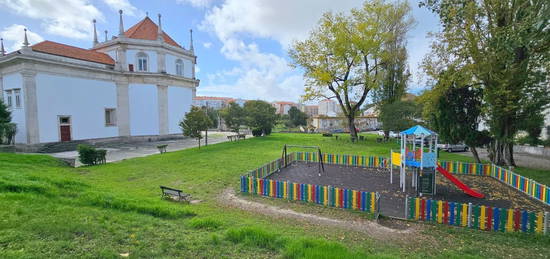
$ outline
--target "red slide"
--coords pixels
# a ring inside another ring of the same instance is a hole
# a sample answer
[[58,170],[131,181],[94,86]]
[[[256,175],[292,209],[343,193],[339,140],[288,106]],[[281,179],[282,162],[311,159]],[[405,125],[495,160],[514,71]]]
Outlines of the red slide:
[[470,188],[446,170],[438,165],[437,167],[437,171],[444,175],[444,176],[465,192],[467,194],[473,197],[480,198],[484,198],[484,194],[478,192]]

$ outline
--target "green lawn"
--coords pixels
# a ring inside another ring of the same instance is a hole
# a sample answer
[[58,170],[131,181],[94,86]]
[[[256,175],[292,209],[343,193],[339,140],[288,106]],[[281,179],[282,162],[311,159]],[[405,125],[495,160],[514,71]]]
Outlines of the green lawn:
[[[225,143],[129,160],[95,167],[71,168],[62,165],[54,159],[44,155],[21,155],[0,153],[0,254],[0,258],[25,257],[60,258],[88,257],[115,258],[127,253],[132,257],[154,257],[207,258],[220,257],[263,258],[282,257],[286,258],[443,257],[461,258],[465,257],[542,257],[550,255],[550,237],[516,234],[489,233],[464,229],[419,224],[419,232],[405,241],[382,239],[332,226],[316,225],[287,218],[275,218],[231,207],[217,201],[223,189],[230,188],[238,190],[240,175],[280,156],[283,144],[319,145],[324,152],[388,156],[390,148],[398,149],[398,143],[377,144],[373,135],[366,142],[355,144],[318,135],[292,134],[273,134],[272,136]],[[291,209],[346,219],[370,218],[365,214],[264,198],[242,196],[245,198]],[[202,202],[191,206],[160,200],[159,184],[182,189]],[[471,161],[471,158],[455,154],[442,153],[441,159]],[[549,173],[532,170],[530,177]]]

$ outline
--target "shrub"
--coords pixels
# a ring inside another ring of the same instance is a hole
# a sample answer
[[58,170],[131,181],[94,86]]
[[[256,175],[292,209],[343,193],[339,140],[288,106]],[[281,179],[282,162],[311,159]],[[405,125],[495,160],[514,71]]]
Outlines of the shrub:
[[107,151],[105,150],[100,149],[98,150],[93,147],[86,145],[78,145],[79,160],[84,164],[87,165],[93,165],[103,163],[107,162],[106,161],[106,155]]
[[262,136],[263,130],[260,128],[256,128],[252,129],[252,134],[255,138],[256,137]]

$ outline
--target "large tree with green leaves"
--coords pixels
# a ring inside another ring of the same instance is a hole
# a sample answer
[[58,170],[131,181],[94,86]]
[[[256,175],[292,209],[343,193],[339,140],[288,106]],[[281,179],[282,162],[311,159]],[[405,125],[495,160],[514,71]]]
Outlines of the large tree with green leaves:
[[443,93],[437,99],[435,103],[435,111],[431,113],[429,118],[439,135],[442,141],[452,144],[463,142],[469,147],[477,163],[481,163],[477,150],[477,148],[488,143],[488,133],[485,131],[479,131],[479,125],[482,119],[481,113],[483,98],[482,88],[471,86],[471,75],[454,70],[452,67],[439,76],[439,80],[435,87]]
[[395,131],[402,131],[415,125],[421,117],[421,109],[419,105],[412,101],[398,101],[387,104],[381,107],[379,118],[382,122],[382,130],[389,132],[390,130]]
[[290,108],[288,112],[290,123],[291,121],[292,126],[296,127],[299,126],[306,126],[307,124],[307,115],[296,107],[294,107],[294,106]]
[[269,135],[277,119],[276,113],[276,109],[270,104],[264,101],[258,100],[247,101],[244,105],[244,109],[246,116],[246,123],[251,129],[254,136]]
[[550,100],[548,85],[548,73],[550,69],[550,43],[549,23],[550,3],[545,0],[426,0],[422,4],[439,15],[443,28],[434,45],[435,55],[431,58],[432,64],[452,64],[460,68],[469,70],[484,92],[483,110],[492,138],[488,151],[491,161],[497,164],[515,165],[513,157],[513,139],[530,112],[543,110]]
[[220,112],[221,117],[223,120],[227,128],[236,133],[239,133],[240,127],[241,125],[245,125],[246,121],[246,117],[244,109],[241,106],[234,102],[231,102],[227,107],[223,108]]
[[213,125],[206,111],[199,107],[193,106],[189,112],[185,116],[185,117],[179,124],[183,132],[183,135],[189,137],[197,139],[199,147],[200,149],[200,141],[202,138],[201,132],[206,130]]
[[[393,20],[391,26],[391,38],[384,44],[384,48],[393,54],[382,58],[382,77],[381,84],[379,88],[374,89],[373,94],[373,100],[381,111],[385,105],[390,105],[400,100],[405,95],[408,81],[410,77],[410,73],[408,70],[407,61],[406,38],[408,30],[413,21],[410,19],[406,20]],[[410,7],[407,5],[403,5],[402,7],[396,10],[397,12],[406,13],[410,12]],[[385,129],[385,136],[389,137],[389,131]],[[391,121],[382,122],[382,123],[391,124]]]
[[306,83],[304,100],[312,100],[322,98],[335,98],[338,102],[349,126],[350,134],[353,139],[357,139],[357,133],[355,125],[355,117],[360,114],[360,109],[370,91],[380,86],[382,78],[383,62],[392,59],[391,56],[397,54],[386,47],[395,38],[393,33],[397,31],[407,31],[410,26],[409,8],[407,2],[393,4],[382,0],[365,1],[361,8],[351,10],[351,15],[327,13],[323,15],[318,25],[310,34],[308,39],[294,43],[291,47],[289,53],[294,65],[303,67]]

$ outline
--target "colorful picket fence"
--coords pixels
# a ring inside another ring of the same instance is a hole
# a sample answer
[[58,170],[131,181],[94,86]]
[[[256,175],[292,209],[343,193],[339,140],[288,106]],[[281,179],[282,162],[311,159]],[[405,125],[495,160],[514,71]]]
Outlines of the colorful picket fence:
[[511,171],[501,167],[494,165],[492,168],[490,175],[494,178],[499,180],[504,183],[550,206],[550,187],[546,186],[526,177],[524,177]]
[[[471,163],[455,161],[439,161],[440,166],[453,174],[467,175],[488,176],[492,177],[550,206],[550,187],[546,186],[526,177],[522,176],[504,168],[491,164]],[[351,166],[366,167],[387,168],[391,167],[389,158],[372,156],[364,156],[340,154],[329,154],[323,153],[323,162],[327,164],[334,164]],[[318,162],[318,157],[317,153],[303,152],[296,152],[294,159],[297,161]]]
[[406,201],[406,214],[408,219],[424,221],[454,226],[458,226],[489,231],[533,233],[546,234],[550,231],[550,214],[547,212],[531,212],[523,210],[513,209],[506,209],[487,206],[444,201],[418,198],[408,197]]
[[270,197],[320,204],[328,207],[332,207],[348,209],[370,212],[377,212],[378,207],[378,193],[359,191],[328,186],[295,183],[287,181],[279,181],[248,176],[241,176],[241,192],[260,195]]
[[453,161],[439,161],[440,166],[445,169],[449,172],[453,174],[464,174],[469,175],[488,176],[490,175],[492,168],[491,164],[472,163]]
[[[383,157],[369,156],[350,155],[344,154],[331,154],[323,153],[322,155],[323,163],[327,164],[348,165],[346,166],[366,167],[389,168],[389,159]],[[314,162],[319,162],[319,157],[317,153],[305,152],[296,152],[295,158],[297,161]]]

